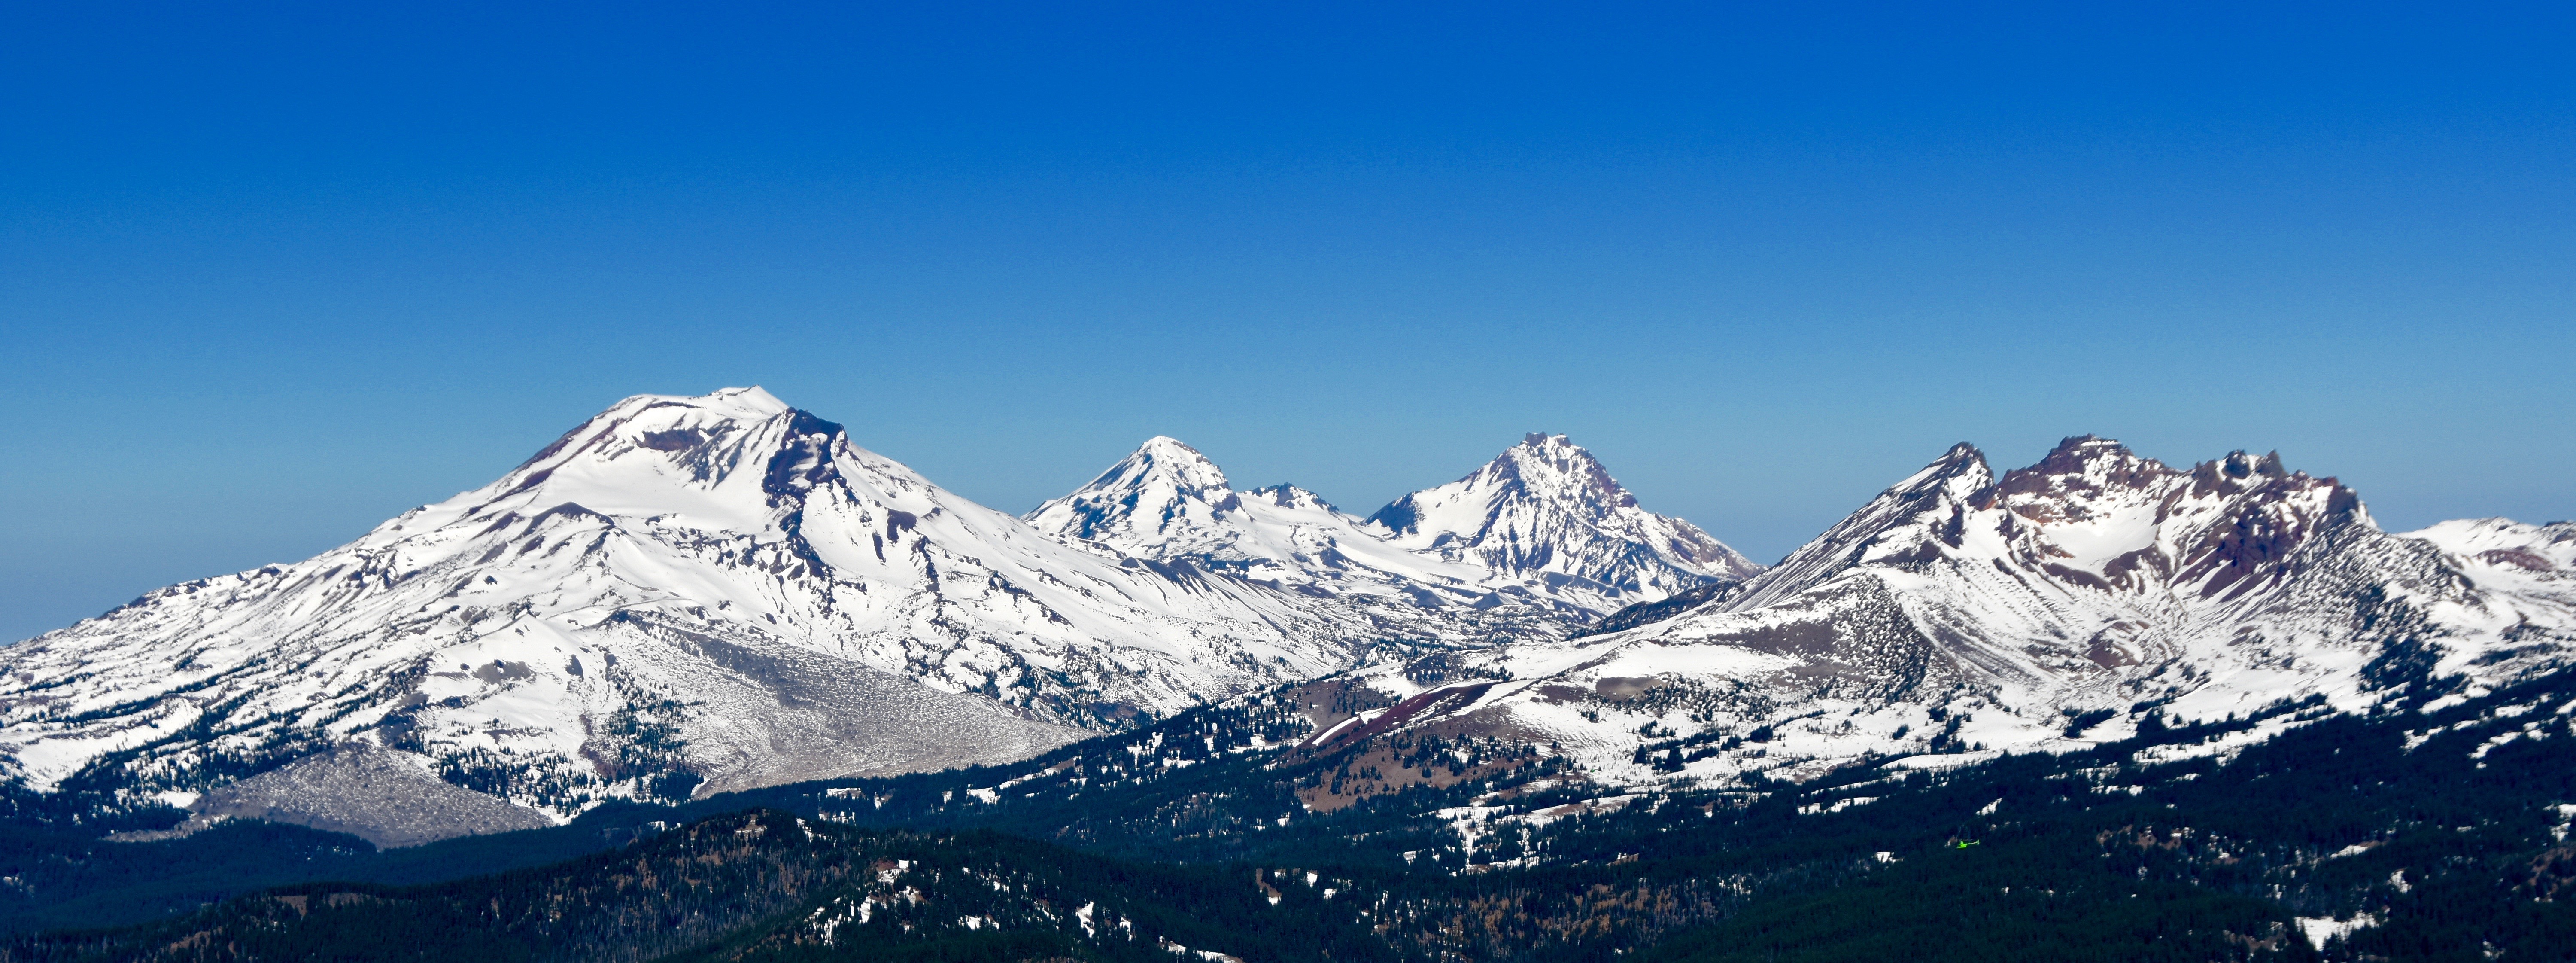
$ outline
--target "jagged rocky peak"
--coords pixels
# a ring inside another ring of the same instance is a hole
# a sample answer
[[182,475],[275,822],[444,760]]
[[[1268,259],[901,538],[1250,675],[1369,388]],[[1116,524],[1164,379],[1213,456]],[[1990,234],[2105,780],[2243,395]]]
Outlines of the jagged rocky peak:
[[2286,470],[2277,453],[2255,456],[2241,450],[2183,471],[2139,455],[2115,440],[2082,434],[2064,439],[2035,464],[1993,476],[1977,449],[1962,443],[1848,517],[1755,583],[1739,605],[1763,606],[1818,585],[1853,567],[1882,564],[1917,568],[1942,561],[2006,570],[2079,589],[2231,600],[2283,581],[2292,552],[2321,533],[2351,522],[2369,523],[2357,495],[2334,480]]
[[1450,484],[1409,494],[1380,510],[1370,518],[1402,536],[1431,531],[1436,543],[1441,533],[1461,537],[1481,524],[1499,499],[1554,502],[1569,507],[1580,506],[1594,515],[1637,506],[1636,499],[1601,466],[1588,450],[1573,444],[1567,436],[1533,432],[1474,472]]
[[1620,605],[1664,597],[1713,580],[1742,579],[1761,567],[1684,520],[1650,513],[1587,451],[1563,435],[1532,433],[1473,473],[1451,483],[1402,496],[1369,518],[1400,546],[1457,560],[1472,561],[1502,575],[1539,578],[1549,589],[1587,592]]
[[2368,520],[2357,495],[2331,478],[2317,478],[2285,469],[2277,452],[2257,457],[2240,450],[2182,472],[2136,455],[2117,443],[2089,435],[2066,439],[2036,466],[2007,473],[1994,493],[1979,496],[1977,507],[2003,507],[1999,529],[2031,564],[2076,583],[2106,589],[2137,591],[2188,587],[2196,596],[2232,599],[2285,579],[2287,559],[2305,541],[2338,524]]
[[1884,503],[1912,503],[1928,498],[1958,499],[1992,487],[1995,477],[1983,452],[1970,443],[1961,442],[1952,446],[1941,456],[1884,491],[1855,517],[1869,515],[1870,509]]
[[2005,496],[2039,496],[2059,500],[2100,498],[2120,491],[2164,491],[2176,479],[2187,475],[2192,481],[2192,497],[2232,496],[2260,488],[2275,487],[2286,490],[2335,485],[2334,478],[2319,479],[2286,470],[2277,450],[2258,457],[2238,449],[2217,460],[2199,463],[2187,473],[2138,455],[2119,442],[2090,434],[2065,438],[2037,464],[2005,473],[1994,494]]
[[[2089,434],[2065,438],[2034,465],[2005,471],[1995,483],[1966,499],[1968,509],[2005,511],[1999,523],[2005,536],[2072,524],[2089,525],[2111,538],[2145,533],[2140,526],[2154,523],[2155,517],[2138,517],[2140,512],[2152,513],[2183,474],[2153,459],[2142,458],[2118,441]],[[1947,540],[1956,543],[1959,537],[1955,532]]]
[[1637,500],[1607,472],[1588,450],[1573,444],[1566,435],[1531,432],[1519,443],[1498,456],[1488,467],[1505,475],[1524,487],[1560,492],[1576,492],[1586,499],[1611,507],[1634,507]]
[[1938,552],[1924,544],[1936,540],[1955,548],[1963,533],[1966,505],[1979,493],[1992,490],[1994,477],[1983,452],[1971,444],[1961,441],[1927,465],[1874,496],[1872,500],[1749,581],[1744,592],[1732,597],[1729,607],[1749,609],[1772,604],[1825,583],[1860,565],[1893,559],[1917,560]]
[[2064,438],[2035,465],[2006,472],[1998,484],[2001,493],[2043,495],[2096,493],[2114,489],[2143,489],[2176,473],[2155,460],[2141,458],[2120,442],[2089,434]]

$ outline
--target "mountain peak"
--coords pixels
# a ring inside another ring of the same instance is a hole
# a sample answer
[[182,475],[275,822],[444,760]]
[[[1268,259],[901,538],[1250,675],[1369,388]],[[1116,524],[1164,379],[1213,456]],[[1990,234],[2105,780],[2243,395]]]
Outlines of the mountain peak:
[[624,398],[576,426],[494,483],[445,503],[447,509],[475,515],[570,503],[610,513],[637,506],[686,503],[685,514],[709,524],[740,530],[756,529],[815,484],[837,473],[839,456],[853,454],[842,426],[791,407],[759,387],[732,387],[697,396],[641,394]]
[[701,417],[741,421],[759,421],[796,410],[760,386],[719,388],[701,396],[642,394],[627,397],[601,411],[574,433],[603,422],[624,422],[651,412],[669,409],[697,412]]
[[1190,529],[1200,529],[1242,506],[1223,471],[1202,453],[1173,437],[1158,435],[1149,439],[1081,489],[1038,506],[1023,519],[1050,533],[1088,540],[1113,539],[1137,547],[1157,545]]
[[773,415],[787,410],[791,407],[759,385],[720,388],[703,396],[679,399],[710,407],[721,404],[740,408],[744,413],[759,416]]
[[1926,467],[1926,471],[1949,469],[1972,465],[1982,467],[1987,464],[1984,453],[1972,443],[1963,441],[1953,445]]
[[2253,456],[2247,450],[2239,449],[2231,452],[2219,461],[2219,470],[2230,478],[2242,479],[2254,476],[2270,478],[2287,478],[2290,474],[2286,469],[2277,450],[2271,451],[2260,457]]
[[701,425],[717,422],[756,422],[796,410],[758,386],[721,388],[700,396],[645,394],[627,396],[588,418],[518,466],[521,472],[572,449],[593,445],[617,435],[634,435],[644,447],[667,451],[676,447],[670,435],[657,440],[643,437],[647,433],[683,422]]
[[1369,517],[1404,548],[1477,563],[1506,576],[1543,578],[1550,591],[1579,591],[1620,603],[1662,597],[1715,579],[1747,577],[1760,567],[1687,522],[1643,511],[1634,497],[1588,452],[1565,436],[1533,432],[1473,473],[1454,482],[1405,495]]
[[2143,488],[2178,473],[2155,460],[2142,458],[2118,441],[2088,434],[2067,437],[2034,465],[2005,472],[1999,484],[2004,492],[2014,494],[2096,492],[2113,488]]
[[2082,459],[2093,455],[2124,451],[2126,447],[2116,440],[2088,433],[2064,437],[2043,460],[2050,458],[2065,458]]
[[1982,487],[1991,481],[1992,473],[1983,452],[1971,443],[1961,442],[1950,447],[1942,455],[1882,493],[1880,499],[1911,497],[1923,493],[1949,489],[1963,483],[1970,489]]
[[2065,437],[2037,463],[2027,470],[2058,473],[2079,472],[2096,463],[2140,460],[2129,448],[2119,441],[2090,434]]
[[1553,490],[1563,493],[1575,493],[1613,507],[1635,507],[1635,498],[1607,472],[1588,450],[1571,442],[1566,434],[1527,433],[1523,441],[1499,454],[1486,467],[1462,482],[1486,475],[1509,480],[1527,490]]
[[1221,468],[1196,449],[1171,436],[1157,435],[1149,439],[1093,482],[1089,487],[1132,489],[1160,484],[1198,495],[1229,492],[1231,484]]

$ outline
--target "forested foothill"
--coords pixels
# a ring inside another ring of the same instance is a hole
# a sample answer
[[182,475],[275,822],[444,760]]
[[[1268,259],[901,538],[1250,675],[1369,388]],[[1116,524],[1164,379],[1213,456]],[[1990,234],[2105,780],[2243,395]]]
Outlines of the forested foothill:
[[[1285,694],[1196,709],[1127,735],[1089,740],[1014,766],[788,786],[670,806],[606,806],[562,827],[380,851],[352,837],[243,821],[163,842],[113,843],[23,814],[7,833],[8,960],[1173,960],[1980,960],[2546,960],[2576,958],[2576,845],[2565,839],[2576,808],[2576,673],[2489,693],[2350,716],[2309,700],[2198,726],[2147,726],[2137,738],[2067,754],[2016,754],[1940,769],[1882,760],[1815,780],[1637,792],[1594,786],[1549,761],[1544,749],[1400,731],[1309,752]],[[1410,784],[1317,813],[1300,796],[1372,778],[1358,758],[1409,766]],[[64,929],[103,918],[125,926]]]

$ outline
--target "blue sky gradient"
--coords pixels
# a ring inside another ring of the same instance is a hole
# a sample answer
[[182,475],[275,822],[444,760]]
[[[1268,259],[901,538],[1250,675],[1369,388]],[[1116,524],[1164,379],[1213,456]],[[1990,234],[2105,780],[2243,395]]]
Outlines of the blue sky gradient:
[[1465,473],[1529,430],[1572,433],[1657,510],[1690,518],[1759,559],[1775,558],[1960,439],[2022,465],[2067,433],[2099,432],[2173,463],[2277,447],[2292,467],[2345,478],[2392,529],[2458,516],[2576,517],[2576,73],[2565,69],[2566,7],[1903,6],[1661,7],[1198,5],[949,9],[312,5],[247,8],[20,5],[0,31],[0,395],[16,425],[0,474],[0,639],[37,634],[170,582],[314,554],[402,510],[485,482],[617,397],[759,383],[966,496],[1014,512],[1080,484],[1150,434],[1190,440],[1245,486],[1292,480],[1357,511]]

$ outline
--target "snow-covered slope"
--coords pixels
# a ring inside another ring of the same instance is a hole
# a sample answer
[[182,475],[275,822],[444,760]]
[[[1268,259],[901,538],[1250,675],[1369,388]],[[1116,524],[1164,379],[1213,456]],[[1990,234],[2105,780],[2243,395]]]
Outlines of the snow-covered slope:
[[[755,388],[696,397],[637,396],[596,416],[493,484],[411,511],[317,558],[169,587],[98,618],[0,650],[0,771],[19,788],[130,802],[156,797],[219,812],[311,813],[394,840],[437,834],[435,812],[475,813],[474,825],[517,825],[523,815],[458,798],[373,826],[355,822],[429,777],[562,818],[609,797],[662,798],[853,773],[890,773],[1014,759],[1138,718],[1290,682],[1378,689],[1352,733],[1420,726],[1558,747],[1597,779],[1629,785],[1765,771],[1794,776],[1868,757],[1944,765],[1994,751],[2119,738],[2156,718],[2213,719],[2307,698],[2313,712],[2439,700],[2563,664],[2576,644],[2576,524],[2462,520],[2399,536],[2380,531],[2350,488],[2242,453],[2178,470],[2093,436],[2068,439],[2036,465],[1996,475],[1976,449],[1961,444],[1766,571],[1680,521],[1649,514],[1563,436],[1533,436],[1466,480],[1417,493],[1362,521],[1293,486],[1241,491],[1187,445],[1157,437],[1086,487],[1019,519],[972,504]],[[1356,664],[1404,638],[1446,643],[1429,657]],[[1673,603],[1601,624],[1603,612],[1686,593]]]
[[[2088,436],[2068,439],[2037,465],[1994,476],[1977,450],[1961,444],[1749,583],[1685,614],[1636,628],[1563,642],[1519,644],[1452,661],[1442,684],[1477,687],[1477,698],[1449,700],[1442,724],[1558,742],[1606,779],[1635,783],[1678,774],[1715,779],[1751,769],[1804,773],[1874,755],[1958,759],[1966,752],[2126,737],[2149,716],[2211,720],[2317,696],[2321,709],[2359,710],[2391,699],[2430,700],[2562,664],[2576,639],[2576,526],[2454,521],[2409,537],[2380,532],[2352,489],[2241,452],[2181,470],[2138,456],[2114,442]],[[1419,694],[1423,674],[1381,669],[1363,675],[1393,698]]]
[[1488,642],[1496,634],[1554,636],[1593,614],[1543,597],[1516,579],[1468,562],[1394,546],[1384,529],[1338,510],[1313,493],[1286,484],[1247,491],[1234,491],[1222,470],[1194,449],[1170,437],[1155,437],[1081,489],[1040,506],[1024,518],[1037,528],[1073,544],[1229,573],[1301,596],[1419,637]]
[[1026,756],[1124,718],[1343,668],[1351,639],[1292,595],[1231,577],[1074,548],[943,490],[898,463],[855,446],[843,430],[752,388],[694,397],[632,397],[594,417],[495,483],[390,520],[357,541],[311,559],[166,588],[102,616],[0,651],[0,762],[28,788],[80,787],[182,799],[282,761],[351,740],[381,744],[456,783],[565,815],[606,796],[673,795],[859,772],[893,772]]
[[2453,567],[2485,591],[2548,598],[2576,607],[2576,522],[2563,521],[2542,525],[2529,525],[2498,518],[2447,521],[2405,535],[2432,543],[2445,553]]
[[1634,603],[1653,601],[1713,581],[1749,578],[1762,568],[1686,521],[1647,512],[1588,452],[1562,436],[1533,433],[1483,467],[1457,481],[1405,495],[1369,517],[1397,547],[1449,561],[1477,566],[1500,578],[1521,582],[1536,594],[1602,615]]

